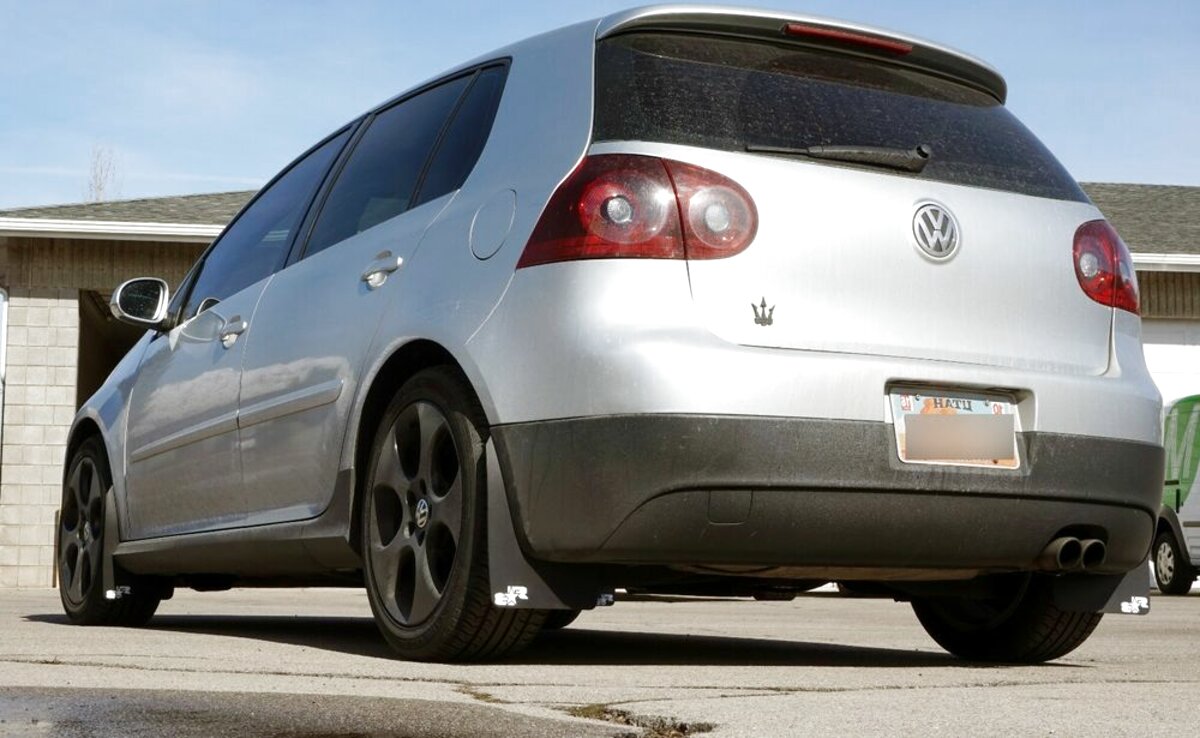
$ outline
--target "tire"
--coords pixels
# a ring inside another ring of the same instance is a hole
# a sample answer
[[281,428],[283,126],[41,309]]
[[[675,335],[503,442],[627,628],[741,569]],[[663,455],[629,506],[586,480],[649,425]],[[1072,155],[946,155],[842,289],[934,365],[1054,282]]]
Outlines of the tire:
[[581,614],[581,610],[548,610],[542,628],[547,631],[564,629],[575,621]]
[[545,617],[544,611],[494,607],[490,593],[486,541],[486,473],[484,447],[488,425],[478,402],[466,379],[454,368],[442,366],[420,371],[397,390],[374,434],[360,508],[366,588],[375,620],[386,641],[404,659],[427,661],[485,660],[508,656],[529,644],[538,633]]
[[1015,576],[1004,583],[1004,591],[993,599],[927,598],[912,601],[913,609],[926,632],[948,652],[963,659],[977,661],[1033,664],[1060,658],[1081,645],[1092,633],[1102,618],[1102,613],[1079,613],[1060,610],[1053,604],[1050,577],[1036,575]]
[[1196,577],[1196,570],[1189,564],[1174,535],[1170,530],[1165,530],[1157,536],[1154,546],[1154,568],[1156,584],[1161,593],[1168,595],[1187,595]]
[[153,581],[122,574],[121,581],[130,583],[130,593],[114,600],[105,599],[102,572],[105,529],[106,499],[112,489],[111,474],[102,440],[96,435],[82,443],[72,457],[64,483],[57,538],[57,559],[60,598],[65,612],[71,622],[82,625],[139,626],[148,622],[161,602],[161,587]]

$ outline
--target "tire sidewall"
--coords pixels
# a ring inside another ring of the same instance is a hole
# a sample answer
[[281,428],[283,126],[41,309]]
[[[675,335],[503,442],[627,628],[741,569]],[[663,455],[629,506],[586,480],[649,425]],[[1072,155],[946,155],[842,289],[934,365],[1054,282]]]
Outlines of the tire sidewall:
[[[368,597],[375,619],[387,641],[403,655],[419,658],[437,656],[440,647],[459,626],[466,606],[470,569],[482,545],[483,532],[482,493],[486,483],[482,435],[475,419],[480,413],[464,380],[447,367],[437,367],[417,373],[396,392],[374,433],[360,508],[363,552],[364,576]],[[462,521],[454,563],[441,598],[430,615],[424,622],[414,626],[403,625],[394,619],[378,595],[368,548],[373,489],[377,464],[387,432],[407,406],[422,401],[434,405],[445,417],[459,457],[463,499]]]
[[[1154,548],[1155,572],[1155,581],[1161,593],[1177,595],[1188,593],[1194,580],[1194,573],[1183,557],[1178,542],[1170,532],[1164,530],[1156,539]],[[1164,580],[1157,563],[1157,554],[1164,545],[1170,549],[1174,563],[1173,574],[1169,580]]]
[[[1017,602],[1013,603],[1004,616],[993,622],[973,627],[963,625],[946,616],[943,606],[931,600],[914,600],[912,604],[919,621],[931,637],[950,653],[969,660],[1002,663],[1039,663],[1059,658],[1074,650],[1089,637],[1102,618],[1102,613],[1067,613],[1058,609],[1053,600],[1050,577],[1031,575]],[[1049,629],[1059,634],[1051,640],[1043,637]]]

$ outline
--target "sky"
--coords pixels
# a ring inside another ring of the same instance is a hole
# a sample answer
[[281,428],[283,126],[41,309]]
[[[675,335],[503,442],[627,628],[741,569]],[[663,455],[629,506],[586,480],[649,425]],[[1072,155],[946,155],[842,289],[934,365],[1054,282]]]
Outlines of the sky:
[[[257,188],[319,138],[375,104],[458,63],[536,33],[643,3],[633,1],[509,0],[361,0],[319,1],[191,0],[0,0],[0,209],[85,200],[93,151],[111,151],[116,197],[128,198]],[[1200,185],[1200,3],[1195,0],[1006,0],[763,0],[753,5],[847,19],[934,40],[985,59],[1008,79],[1010,107],[1081,181]]]

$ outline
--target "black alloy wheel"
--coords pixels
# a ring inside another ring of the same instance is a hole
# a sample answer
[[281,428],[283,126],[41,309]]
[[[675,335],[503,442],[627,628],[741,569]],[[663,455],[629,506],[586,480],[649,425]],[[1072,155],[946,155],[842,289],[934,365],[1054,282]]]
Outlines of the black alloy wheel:
[[123,572],[114,564],[127,590],[122,589],[120,598],[108,599],[104,590],[103,571],[105,548],[107,500],[113,486],[103,442],[97,435],[82,442],[72,456],[64,482],[57,535],[57,562],[60,596],[66,615],[75,624],[136,626],[145,624],[153,615],[169,587],[150,577],[136,577]]
[[393,397],[375,433],[360,506],[364,571],[369,600],[377,623],[386,640],[404,659],[441,661],[498,658],[523,648],[537,635],[545,618],[544,611],[496,607],[490,593],[486,541],[486,471],[484,445],[489,425],[468,382],[456,368],[442,366],[423,370],[404,383]]
[[374,472],[369,504],[373,513],[369,516],[368,551],[374,571],[379,572],[380,598],[390,617],[402,626],[411,627],[426,621],[442,598],[450,578],[461,532],[464,500],[462,462],[445,415],[431,402],[419,401],[406,406],[386,433]]
[[83,605],[94,587],[102,587],[101,576],[102,550],[104,519],[104,482],[93,458],[85,454],[74,464],[65,484],[61,510],[58,548],[59,556],[59,575],[64,601],[72,606],[79,607]]

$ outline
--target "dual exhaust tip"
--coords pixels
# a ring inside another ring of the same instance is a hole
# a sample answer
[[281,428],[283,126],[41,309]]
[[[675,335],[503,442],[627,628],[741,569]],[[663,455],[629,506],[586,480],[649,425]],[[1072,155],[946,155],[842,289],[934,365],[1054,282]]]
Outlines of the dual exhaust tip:
[[1101,567],[1106,560],[1107,548],[1104,541],[1097,539],[1080,539],[1069,536],[1064,536],[1055,539],[1045,548],[1037,560],[1038,567],[1047,571],[1058,571],[1089,570]]

